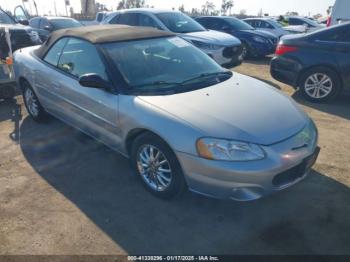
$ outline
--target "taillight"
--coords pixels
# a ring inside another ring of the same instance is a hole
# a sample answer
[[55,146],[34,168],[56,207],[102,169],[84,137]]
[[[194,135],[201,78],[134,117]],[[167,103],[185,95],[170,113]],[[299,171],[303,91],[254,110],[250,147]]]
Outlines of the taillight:
[[275,54],[278,55],[284,55],[284,54],[297,51],[298,49],[297,47],[291,46],[281,44],[277,46]]
[[329,26],[330,28],[331,24],[332,19],[330,15],[327,19],[327,23],[326,24],[328,28]]

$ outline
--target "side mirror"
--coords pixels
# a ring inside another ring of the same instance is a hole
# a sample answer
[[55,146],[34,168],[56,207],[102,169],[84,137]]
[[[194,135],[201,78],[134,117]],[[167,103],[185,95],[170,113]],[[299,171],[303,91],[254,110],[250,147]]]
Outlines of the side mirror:
[[48,25],[46,25],[45,27],[44,25],[44,30],[46,30],[50,32],[54,29],[50,26]]
[[21,19],[23,20],[18,20],[18,24],[19,23],[23,25],[28,26],[29,25],[29,21],[25,19]]
[[93,73],[88,74],[83,75],[79,78],[79,82],[81,86],[93,88],[104,89],[110,89],[111,87],[109,83],[103,79],[98,75]]

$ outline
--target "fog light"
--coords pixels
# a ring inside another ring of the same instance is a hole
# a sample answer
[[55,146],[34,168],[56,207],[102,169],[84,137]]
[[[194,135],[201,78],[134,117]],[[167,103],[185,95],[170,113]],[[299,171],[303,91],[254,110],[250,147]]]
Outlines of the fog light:
[[259,187],[237,187],[232,189],[231,199],[233,200],[240,201],[247,201],[256,200],[262,197],[264,193],[264,189]]

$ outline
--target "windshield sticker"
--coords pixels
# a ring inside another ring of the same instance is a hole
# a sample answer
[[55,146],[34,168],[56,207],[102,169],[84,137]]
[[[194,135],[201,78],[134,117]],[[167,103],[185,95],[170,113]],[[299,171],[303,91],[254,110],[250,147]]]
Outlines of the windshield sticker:
[[169,41],[169,42],[175,45],[175,46],[180,48],[190,46],[190,44],[184,40],[179,38],[172,38],[167,40]]

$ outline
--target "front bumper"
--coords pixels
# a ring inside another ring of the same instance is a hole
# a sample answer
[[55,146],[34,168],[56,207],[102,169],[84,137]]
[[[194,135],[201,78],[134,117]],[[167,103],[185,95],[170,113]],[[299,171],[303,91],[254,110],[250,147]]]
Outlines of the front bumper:
[[273,193],[287,188],[297,183],[306,177],[317,158],[319,150],[317,146],[317,138],[313,145],[296,150],[292,150],[295,144],[295,139],[291,138],[287,140],[271,146],[263,146],[267,156],[264,160],[245,162],[229,162],[208,160],[195,156],[184,153],[177,152],[178,157],[184,171],[186,180],[190,190],[206,196],[222,199],[229,199],[239,201],[246,201],[255,200]]
[[248,44],[250,48],[250,52],[251,52],[253,56],[266,56],[275,53],[276,48],[277,46],[277,42],[275,43],[273,43],[269,41],[268,43],[248,42]]
[[228,47],[223,47],[217,50],[201,50],[203,51],[217,62],[217,63],[226,68],[231,68],[233,67],[241,64],[243,60],[242,53],[242,47],[240,46],[230,46]]

